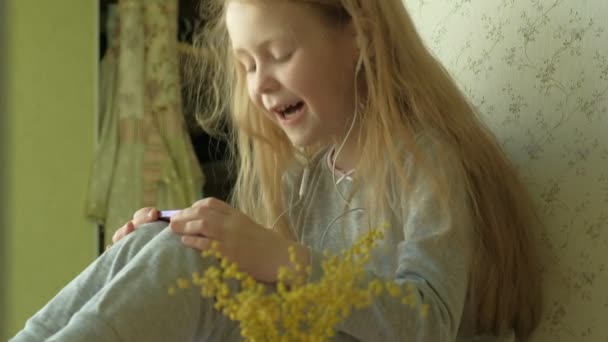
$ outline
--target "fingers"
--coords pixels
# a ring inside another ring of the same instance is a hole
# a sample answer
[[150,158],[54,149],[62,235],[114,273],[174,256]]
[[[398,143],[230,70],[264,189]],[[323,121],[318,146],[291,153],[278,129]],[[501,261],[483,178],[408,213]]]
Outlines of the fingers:
[[112,237],[112,243],[116,243],[124,237],[132,232],[139,226],[143,224],[153,222],[159,220],[160,212],[156,208],[152,207],[145,207],[136,211],[133,216],[132,220],[128,222],[116,231]]
[[[222,241],[226,234],[225,223],[234,213],[235,209],[223,201],[213,198],[205,198],[194,203],[192,206],[181,211],[170,219],[170,226],[173,232],[187,237],[185,241],[197,241],[198,245],[190,245],[190,247],[201,249],[201,241],[211,240]],[[196,240],[201,238],[205,240]]]
[[197,201],[189,208],[205,208],[217,211],[223,213],[228,214],[233,208],[226,203],[218,199],[211,197]]
[[223,226],[224,216],[213,211],[209,211],[204,214],[205,215],[192,217],[185,215],[181,215],[172,219],[170,226],[173,232],[177,234],[188,235],[194,235],[203,236],[209,238],[221,240],[224,232]]
[[170,222],[176,222],[200,219],[209,215],[213,212],[217,214],[223,215],[227,216],[231,214],[235,209],[230,206],[224,202],[220,200],[213,198],[206,198],[196,202],[191,206],[180,211],[176,214],[170,218]]
[[134,231],[135,227],[132,221],[129,221],[115,232],[112,238],[112,242],[115,243],[117,242],[125,236],[133,231]]
[[132,220],[128,222],[120,228],[115,232],[112,238],[112,242],[115,243],[117,242],[125,236],[132,232],[139,226],[143,224],[153,222],[158,220],[160,213],[156,208],[150,207],[146,207],[138,210],[135,213]]
[[147,223],[153,222],[159,219],[160,212],[156,208],[152,207],[146,207],[140,209],[136,211],[133,217],[133,225],[136,227],[141,225]]
[[182,210],[177,214],[171,217],[170,222],[171,228],[177,233],[198,235],[211,236],[217,236],[213,229],[221,226],[231,214],[234,209],[224,204],[217,204],[224,202],[211,198],[196,202],[190,207]]
[[188,235],[184,235],[181,239],[183,244],[191,248],[197,249],[198,250],[203,251],[207,250],[211,248],[211,245],[214,240],[205,238],[204,237]]

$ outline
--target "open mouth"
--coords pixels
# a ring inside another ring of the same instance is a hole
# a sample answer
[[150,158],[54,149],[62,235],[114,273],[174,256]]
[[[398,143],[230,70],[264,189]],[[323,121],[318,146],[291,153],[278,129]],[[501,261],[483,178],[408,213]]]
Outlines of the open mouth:
[[304,102],[300,101],[293,104],[287,105],[280,108],[276,109],[276,113],[277,113],[284,119],[288,119],[290,118],[301,111],[304,106]]

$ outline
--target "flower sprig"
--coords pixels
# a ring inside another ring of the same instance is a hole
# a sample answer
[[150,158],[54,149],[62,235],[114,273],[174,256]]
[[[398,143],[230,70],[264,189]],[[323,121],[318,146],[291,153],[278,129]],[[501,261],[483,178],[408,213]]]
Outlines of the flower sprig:
[[[197,272],[193,273],[191,279],[180,278],[168,291],[170,295],[175,295],[178,289],[187,289],[192,286],[200,287],[202,296],[214,300],[214,307],[232,320],[239,322],[242,336],[249,341],[328,341],[335,333],[336,326],[350,315],[352,311],[368,307],[376,297],[386,293],[391,296],[401,298],[401,302],[413,309],[418,309],[421,316],[425,317],[428,312],[428,304],[418,303],[415,287],[410,284],[403,287],[392,281],[366,280],[364,267],[369,261],[371,251],[383,237],[383,230],[371,230],[340,256],[324,254],[325,258],[322,262],[323,275],[318,282],[308,282],[302,274],[310,275],[311,271],[310,267],[302,273],[302,266],[297,264],[293,248],[289,249],[290,260],[296,269],[280,268],[278,275],[278,281],[274,287],[259,283],[255,279],[239,270],[237,265],[226,260],[217,250],[217,245],[213,245],[211,249],[202,253],[202,257],[214,257],[220,260],[219,267],[211,266],[201,275]],[[240,290],[233,291],[230,285],[235,282],[240,283]]]

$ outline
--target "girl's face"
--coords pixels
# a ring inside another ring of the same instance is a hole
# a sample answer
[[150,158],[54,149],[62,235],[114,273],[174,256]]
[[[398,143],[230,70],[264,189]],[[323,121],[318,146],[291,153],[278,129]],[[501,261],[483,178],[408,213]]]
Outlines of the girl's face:
[[354,85],[356,59],[358,55],[355,43],[354,30],[349,24],[340,26],[329,24],[318,9],[291,1],[271,2],[230,0],[226,9],[226,23],[235,57],[245,71],[250,100],[282,128],[294,145],[301,147],[333,138],[343,137],[355,110]]

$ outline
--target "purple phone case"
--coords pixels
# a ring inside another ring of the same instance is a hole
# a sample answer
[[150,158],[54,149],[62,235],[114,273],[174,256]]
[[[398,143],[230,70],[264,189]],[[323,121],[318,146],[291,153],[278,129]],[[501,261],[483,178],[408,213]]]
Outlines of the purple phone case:
[[173,216],[179,212],[181,211],[179,210],[162,210],[160,211],[159,220],[168,222],[172,216]]

